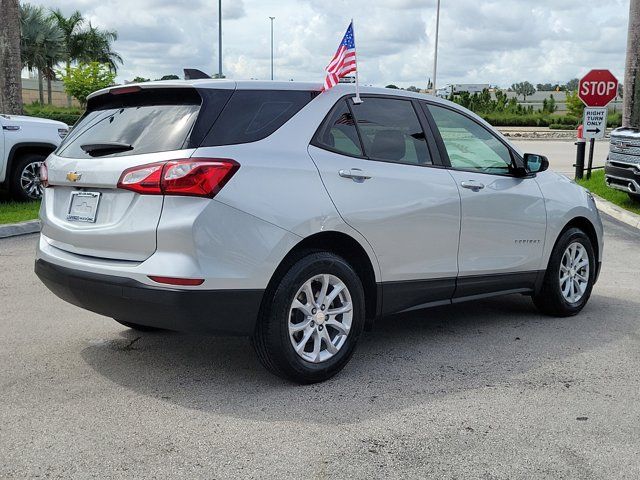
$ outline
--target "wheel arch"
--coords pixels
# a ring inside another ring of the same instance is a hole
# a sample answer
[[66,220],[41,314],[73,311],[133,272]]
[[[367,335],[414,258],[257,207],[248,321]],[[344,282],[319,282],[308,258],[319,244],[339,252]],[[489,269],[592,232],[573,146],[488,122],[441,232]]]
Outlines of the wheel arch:
[[311,252],[316,251],[328,251],[340,256],[346,260],[353,268],[361,279],[365,295],[366,326],[370,328],[381,310],[381,296],[378,291],[373,264],[366,250],[358,241],[348,234],[337,231],[325,231],[310,235],[299,242],[286,254],[274,272],[269,282],[262,301],[261,310],[265,307],[266,301],[271,298],[281,278],[293,264]]
[[600,260],[600,249],[598,236],[595,227],[591,221],[585,217],[579,216],[570,220],[562,229],[555,240],[556,244],[561,235],[570,228],[577,228],[583,231],[589,238],[593,247],[596,260]]
[[[583,216],[576,216],[567,222],[557,235],[550,251],[554,249],[561,236],[568,230],[572,228],[577,228],[584,232],[591,242],[596,262],[596,273],[594,283],[597,281],[600,271],[601,262],[600,251],[601,247],[599,241],[597,230],[593,223],[587,218]],[[547,260],[547,264],[546,269],[551,260],[551,256]],[[538,290],[539,285],[537,285],[535,290]]]
[[5,181],[9,181],[10,177],[14,172],[14,166],[16,162],[21,156],[34,153],[43,155],[46,157],[58,147],[52,143],[40,142],[25,142],[13,145],[7,158],[6,176]]

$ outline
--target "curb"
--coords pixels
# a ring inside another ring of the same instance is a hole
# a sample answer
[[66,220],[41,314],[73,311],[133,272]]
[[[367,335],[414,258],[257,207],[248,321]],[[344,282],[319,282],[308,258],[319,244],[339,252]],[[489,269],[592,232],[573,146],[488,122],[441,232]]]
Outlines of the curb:
[[596,205],[599,210],[604,213],[627,225],[640,230],[640,215],[633,213],[606,200],[592,193],[596,201]]
[[5,238],[28,234],[35,233],[39,232],[41,228],[40,220],[34,220],[30,221],[12,224],[0,225],[0,238]]

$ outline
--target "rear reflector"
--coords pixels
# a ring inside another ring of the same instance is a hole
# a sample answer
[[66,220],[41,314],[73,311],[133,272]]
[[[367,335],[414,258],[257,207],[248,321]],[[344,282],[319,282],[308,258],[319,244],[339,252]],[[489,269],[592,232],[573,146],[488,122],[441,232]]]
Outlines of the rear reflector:
[[232,159],[189,158],[132,167],[123,172],[117,184],[118,188],[130,190],[140,194],[192,196],[213,198],[237,171],[240,165]]
[[48,176],[48,168],[45,160],[41,165],[39,171],[39,176],[40,184],[45,188],[49,187]]
[[158,283],[183,286],[196,286],[201,285],[204,281],[204,279],[197,279],[181,278],[158,276],[147,276],[152,280]]

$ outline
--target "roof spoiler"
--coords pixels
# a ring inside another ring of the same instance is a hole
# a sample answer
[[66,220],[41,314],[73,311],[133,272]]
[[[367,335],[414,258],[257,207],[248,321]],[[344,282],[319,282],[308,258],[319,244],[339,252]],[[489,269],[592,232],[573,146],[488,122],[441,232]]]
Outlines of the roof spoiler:
[[197,69],[191,69],[185,68],[184,70],[183,68],[184,74],[184,80],[206,79],[210,79],[212,77],[211,76]]

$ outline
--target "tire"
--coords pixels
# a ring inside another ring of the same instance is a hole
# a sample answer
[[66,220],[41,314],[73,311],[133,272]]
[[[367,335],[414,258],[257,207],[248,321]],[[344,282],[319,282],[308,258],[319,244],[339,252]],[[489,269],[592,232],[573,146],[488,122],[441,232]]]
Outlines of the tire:
[[[540,291],[533,296],[534,303],[541,312],[552,316],[565,317],[575,315],[581,311],[589,299],[594,283],[597,265],[592,244],[588,236],[581,230],[577,228],[571,228],[561,234],[553,249]],[[580,266],[586,257],[588,264],[586,269]],[[575,263],[570,262],[572,258],[576,258]],[[561,267],[564,274],[561,278]],[[563,282],[563,277],[568,278]]]
[[14,166],[10,180],[10,190],[14,199],[20,201],[32,201],[41,199],[43,191],[39,179],[39,168],[42,163],[46,159],[45,155],[34,153],[26,154],[18,158]]
[[[297,383],[306,384],[324,381],[337,374],[349,361],[365,325],[365,298],[361,281],[353,268],[342,258],[330,252],[310,252],[292,265],[273,288],[273,294],[267,291],[266,302],[263,306],[252,342],[254,348],[261,363],[274,374]],[[322,306],[321,296],[324,284],[330,304]],[[305,292],[305,284],[311,288],[312,301]],[[331,315],[330,311],[338,311],[339,307],[345,312]],[[294,342],[297,346],[299,353],[294,348]],[[295,306],[294,300],[300,304]]]
[[155,327],[143,325],[138,324],[119,320],[118,319],[114,319],[114,320],[122,325],[139,332],[146,332],[163,331],[163,329]]
[[640,203],[640,195],[638,194],[628,193],[628,196],[631,201],[638,203]]

